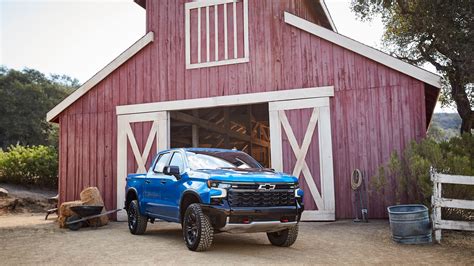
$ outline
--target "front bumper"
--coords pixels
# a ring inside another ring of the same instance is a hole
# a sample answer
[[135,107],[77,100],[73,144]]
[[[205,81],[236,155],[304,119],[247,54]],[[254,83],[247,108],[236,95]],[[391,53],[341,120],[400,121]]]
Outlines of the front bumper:
[[279,231],[293,227],[297,225],[298,221],[289,222],[273,221],[257,221],[251,222],[247,224],[237,223],[230,223],[230,220],[228,216],[227,221],[225,226],[219,229],[219,230],[223,232],[236,233],[242,233],[265,232],[274,232]]
[[302,213],[304,209],[303,205],[298,202],[295,206],[261,207],[230,207],[225,199],[221,205],[211,205],[203,204],[202,207],[204,213],[209,217],[214,228],[219,231],[232,233],[259,232],[274,232],[293,227],[299,222]]

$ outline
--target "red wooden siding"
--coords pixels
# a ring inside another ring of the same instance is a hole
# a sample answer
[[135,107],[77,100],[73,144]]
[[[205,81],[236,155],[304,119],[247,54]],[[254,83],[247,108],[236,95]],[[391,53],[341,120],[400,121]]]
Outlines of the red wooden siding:
[[[155,32],[155,41],[138,53],[63,112],[59,117],[60,129],[60,177],[59,188],[61,201],[77,199],[81,190],[88,185],[99,186],[108,209],[116,206],[116,174],[117,140],[115,106],[120,105],[230,95],[245,93],[334,85],[336,94],[330,101],[333,142],[336,206],[336,218],[352,218],[351,193],[349,175],[354,168],[361,168],[369,177],[374,174],[378,166],[387,160],[393,150],[401,151],[411,140],[424,138],[426,127],[425,88],[423,83],[352,52],[283,23],[283,12],[287,11],[296,15],[317,23],[318,19],[311,10],[309,1],[249,1],[249,27],[250,63],[189,70],[185,69],[184,48],[184,0],[147,1],[147,30]],[[393,191],[386,191],[384,195],[371,194],[369,204],[370,217],[385,217],[385,206],[393,201]],[[143,147],[149,132],[150,124],[136,124],[133,128],[139,146]],[[129,171],[135,167],[133,157],[130,157]],[[308,165],[317,157],[308,157]],[[223,50],[219,49],[219,57],[223,56]],[[219,42],[223,41],[219,33]]]

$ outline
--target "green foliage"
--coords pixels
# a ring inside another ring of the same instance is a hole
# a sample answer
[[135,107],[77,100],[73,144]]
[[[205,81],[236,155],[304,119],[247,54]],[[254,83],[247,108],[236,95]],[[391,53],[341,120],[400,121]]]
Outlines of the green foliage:
[[[371,185],[372,192],[381,192],[388,189],[395,191],[397,204],[401,204],[403,199],[407,199],[409,203],[420,203],[429,206],[431,205],[432,185],[430,178],[430,167],[432,166],[440,173],[461,175],[474,176],[474,137],[468,134],[464,134],[460,137],[456,137],[452,138],[448,141],[443,141],[439,143],[430,138],[425,139],[418,143],[412,141],[403,154],[403,156],[399,156],[396,152],[392,153],[390,160],[384,165],[380,166],[377,174],[372,178]],[[443,197],[474,200],[474,186],[452,185],[443,185]],[[459,212],[449,208],[445,213],[452,216],[457,215],[466,218],[466,212]],[[388,177],[393,177],[396,181],[394,186],[388,186],[387,181]]]
[[352,0],[351,8],[361,20],[370,20],[374,17],[381,17],[386,31],[383,38],[385,49],[394,56],[413,64],[421,65],[428,63],[434,66],[444,77],[440,100],[444,106],[449,106],[454,102],[463,122],[460,131],[470,133],[474,125],[474,70],[474,33],[473,29],[474,21],[474,0],[458,0],[454,1],[444,0],[429,1],[425,0]]
[[25,69],[21,71],[0,67],[0,148],[4,148],[18,143],[24,145],[52,145],[57,147],[58,139],[53,137],[56,134],[57,128],[46,122],[45,117],[47,112],[78,87],[78,81],[70,78],[66,76],[52,75],[48,78],[43,74],[38,71],[31,69]]
[[0,182],[13,183],[27,185],[35,185],[51,187],[57,187],[58,173],[58,155],[55,148],[41,145],[37,146],[26,146],[16,145],[8,147],[7,151],[0,150]]

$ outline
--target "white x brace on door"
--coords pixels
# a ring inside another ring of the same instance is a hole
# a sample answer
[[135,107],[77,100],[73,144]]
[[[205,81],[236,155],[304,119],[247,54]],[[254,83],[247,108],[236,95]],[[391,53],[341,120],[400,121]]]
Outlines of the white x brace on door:
[[[131,170],[134,173],[147,173],[146,165],[147,161],[158,152],[169,148],[169,119],[168,112],[164,111],[156,112],[132,114],[120,115],[117,116],[117,208],[124,208],[126,177]],[[132,128],[132,123],[143,123],[144,122],[152,123],[148,135],[145,131],[142,135],[136,136]],[[128,154],[128,144],[130,144],[131,149],[136,166],[136,169],[130,170],[128,168],[130,157]],[[143,151],[141,151],[137,143],[137,139],[147,136]],[[125,211],[121,210],[117,215],[117,221],[126,221],[127,217]],[[152,148],[155,143],[156,150],[152,152]]]
[[329,98],[311,98],[299,100],[269,102],[271,156],[272,168],[291,174],[299,178],[299,182],[305,193],[304,199],[305,209],[302,215],[302,220],[310,221],[335,220],[335,202],[331,133]]

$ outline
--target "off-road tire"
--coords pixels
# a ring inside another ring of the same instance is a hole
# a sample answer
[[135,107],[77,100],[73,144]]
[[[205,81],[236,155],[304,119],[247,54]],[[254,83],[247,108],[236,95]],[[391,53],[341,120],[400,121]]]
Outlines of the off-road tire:
[[185,243],[189,250],[194,251],[204,251],[210,248],[212,244],[214,230],[209,219],[203,212],[200,205],[195,203],[188,206],[185,213],[182,226],[183,230],[183,236]]
[[294,244],[297,238],[298,234],[298,225],[295,226],[281,231],[275,232],[267,233],[267,236],[272,245],[283,247],[288,247]]
[[147,217],[142,215],[140,212],[138,202],[137,200],[132,200],[129,205],[127,209],[128,225],[130,232],[135,235],[141,235],[145,233],[147,225],[148,219]]

